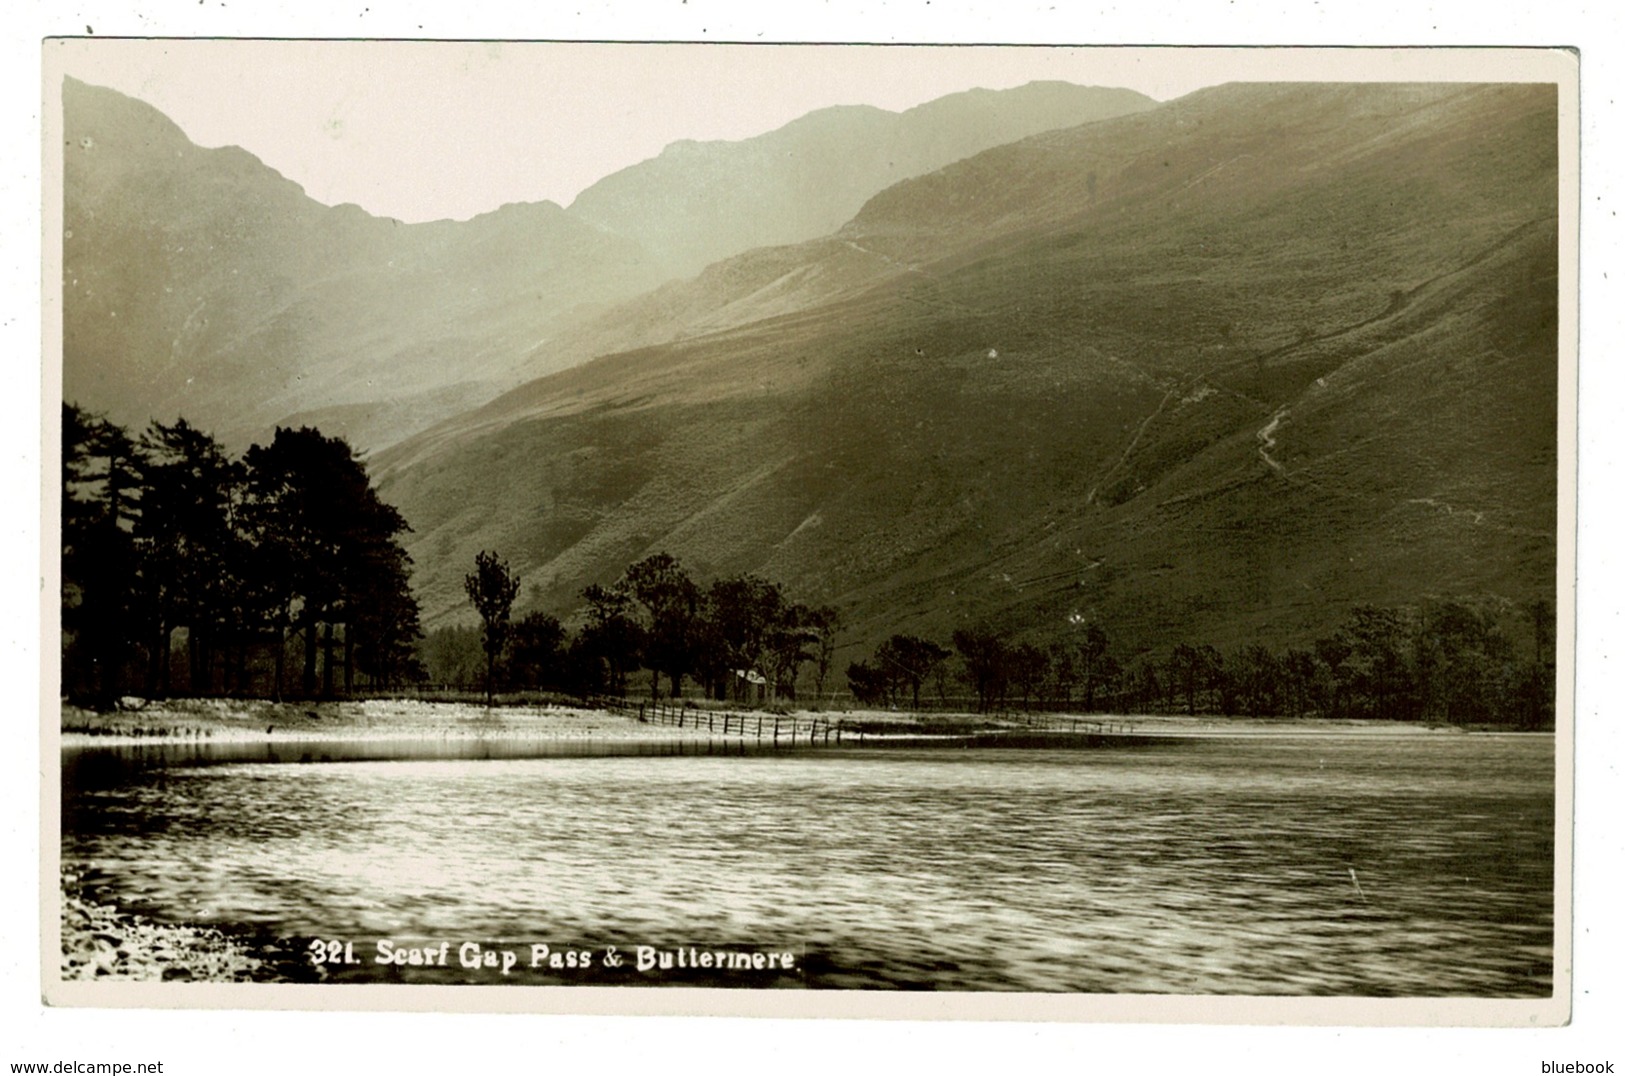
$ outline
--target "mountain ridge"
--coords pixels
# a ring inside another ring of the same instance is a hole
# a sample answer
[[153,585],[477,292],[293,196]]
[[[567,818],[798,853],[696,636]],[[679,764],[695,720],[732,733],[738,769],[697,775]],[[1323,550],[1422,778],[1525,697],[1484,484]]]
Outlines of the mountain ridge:
[[[378,457],[382,488],[416,520],[419,562],[457,565],[477,547],[502,549],[534,588],[529,600],[567,613],[587,582],[609,582],[630,560],[664,549],[703,577],[752,570],[784,581],[798,597],[842,606],[852,653],[898,629],[944,638],[959,623],[993,623],[1016,636],[1058,630],[1074,614],[1103,620],[1134,648],[1179,639],[1300,641],[1324,631],[1353,605],[1439,591],[1530,598],[1551,591],[1555,460],[1555,94],[1545,87],[1241,87],[995,148],[876,195],[841,233],[905,266],[820,305],[600,358],[533,383]],[[425,571],[420,580],[430,624],[465,618],[449,576]],[[823,264],[839,237],[784,249],[783,264]],[[1442,429],[1408,404],[1435,396]],[[1476,373],[1510,378],[1502,399]],[[1501,460],[1504,481],[1485,473],[1479,460]],[[1493,417],[1488,441],[1471,416]]]
[[[865,105],[838,105],[812,111],[769,132],[737,141],[678,140],[655,157],[612,173],[578,193],[569,208],[572,213],[623,234],[655,252],[669,252],[671,276],[680,278],[742,250],[808,240],[835,230],[859,208],[867,196],[899,180],[926,173],[973,152],[1057,126],[1068,126],[1153,107],[1156,102],[1133,91],[1037,81],[1002,91],[974,89],[951,94],[896,112]],[[670,175],[673,168],[701,169],[698,179]],[[775,192],[770,200],[761,199],[764,189]]]
[[[512,203],[462,221],[403,223],[351,206],[325,207],[244,149],[196,147],[175,123],[141,101],[69,78],[65,80],[64,390],[68,397],[129,424],[186,415],[238,446],[302,415],[324,414],[362,448],[385,446],[533,375],[591,356],[548,346],[583,318],[669,279],[677,270],[613,219],[588,216],[548,201]],[[736,254],[752,237],[727,219],[705,223],[706,240]],[[772,132],[733,144],[749,155],[758,139],[788,137]],[[1091,102],[1096,91],[1078,88],[1076,101]],[[704,176],[676,176],[692,186]],[[733,209],[755,204],[741,195]],[[1095,105],[1071,105],[1078,116]]]

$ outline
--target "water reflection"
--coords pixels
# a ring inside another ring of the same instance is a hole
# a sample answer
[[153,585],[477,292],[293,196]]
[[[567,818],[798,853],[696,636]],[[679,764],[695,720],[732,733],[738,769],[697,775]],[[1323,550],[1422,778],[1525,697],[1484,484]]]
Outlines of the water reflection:
[[[82,752],[65,761],[63,856],[91,865],[94,881],[164,918],[256,925],[278,934],[352,938],[369,954],[377,936],[412,944],[464,938],[564,945],[781,946],[801,954],[806,967],[785,985],[1203,993],[1526,996],[1551,993],[1553,756],[1550,737],[1416,737],[1402,740],[1216,741],[1150,749],[1063,751],[916,749],[723,756],[511,757],[513,745],[488,744],[473,755],[265,766],[263,744],[234,759],[211,744],[187,760]],[[459,982],[457,970],[360,966],[344,975]],[[271,760],[297,763],[304,749],[283,743]]]

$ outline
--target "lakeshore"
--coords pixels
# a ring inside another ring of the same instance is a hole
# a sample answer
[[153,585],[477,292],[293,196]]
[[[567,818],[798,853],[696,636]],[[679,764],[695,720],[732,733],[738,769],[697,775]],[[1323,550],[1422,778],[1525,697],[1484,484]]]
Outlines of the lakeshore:
[[[640,721],[635,712],[543,703],[487,706],[472,703],[397,699],[297,702],[233,699],[180,699],[144,702],[104,713],[62,704],[61,746],[113,746],[125,743],[326,741],[405,740],[552,740],[581,743],[700,742],[719,738],[714,721],[695,720],[684,725]],[[890,736],[983,736],[1007,733],[1093,731],[1149,737],[1410,736],[1465,734],[1465,727],[1388,721],[1164,715],[1154,714],[1112,715],[1056,713],[993,715],[865,709],[841,710],[746,711],[747,720],[807,724],[811,722],[880,739]],[[702,720],[710,711],[696,708],[689,712]]]
[[65,981],[102,980],[228,982],[288,981],[298,960],[273,945],[255,943],[216,928],[185,923],[158,922],[89,896],[78,868],[66,865],[60,870],[61,978]]

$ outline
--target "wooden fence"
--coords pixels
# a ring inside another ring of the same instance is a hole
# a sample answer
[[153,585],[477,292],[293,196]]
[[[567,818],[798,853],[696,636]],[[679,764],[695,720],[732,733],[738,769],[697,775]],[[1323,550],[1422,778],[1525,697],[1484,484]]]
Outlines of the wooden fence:
[[[707,736],[732,737],[778,747],[856,745],[871,739],[861,726],[849,729],[840,722],[818,714],[788,715],[698,708],[669,700],[645,700],[600,696],[587,700],[593,707],[637,719],[640,723],[662,725],[685,731],[704,732]],[[1124,735],[1134,733],[1134,724],[1119,718],[1098,719],[1060,715],[1030,714],[1004,718],[1022,730],[1090,735]]]
[[839,745],[845,742],[861,742],[862,736],[843,729],[839,723],[818,715],[787,715],[692,708],[666,700],[633,700],[599,696],[591,701],[595,707],[634,718],[642,723],[663,725],[682,730],[702,731],[709,735],[732,737],[785,747]]
[[1132,734],[1135,727],[1133,723],[1119,718],[1107,718],[1101,719],[1039,714],[1029,714],[1016,719],[1023,727],[1043,731],[1082,733],[1097,735],[1118,734]]

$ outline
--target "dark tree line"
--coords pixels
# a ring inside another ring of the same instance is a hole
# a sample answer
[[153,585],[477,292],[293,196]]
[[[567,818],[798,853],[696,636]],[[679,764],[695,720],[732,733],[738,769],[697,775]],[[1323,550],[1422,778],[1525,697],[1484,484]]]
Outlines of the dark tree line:
[[934,685],[939,705],[949,706],[949,683],[968,687],[980,712],[1013,708],[1030,709],[1035,705],[1092,711],[1118,681],[1121,668],[1108,649],[1105,632],[1099,625],[1078,623],[1072,633],[1041,646],[1031,642],[1011,643],[992,631],[965,627],[951,633],[952,650],[920,637],[897,634],[882,643],[868,662],[853,662],[847,669],[848,683],[857,701],[869,705],[920,705],[922,685]]
[[[62,500],[62,667],[64,691],[74,700],[104,707],[126,693],[158,698],[174,693],[321,697],[354,690],[359,679],[386,687],[419,674],[414,649],[419,633],[418,608],[408,583],[410,560],[397,538],[408,529],[398,512],[377,497],[364,466],[347,443],[309,428],[278,429],[269,444],[252,446],[239,461],[229,457],[214,439],[181,419],[170,425],[154,422],[139,437],[70,404],[63,411]],[[288,654],[297,640],[297,680],[289,684]]]
[[866,704],[900,705],[907,703],[919,709],[922,688],[929,685],[937,688],[939,700],[946,702],[946,680],[941,676],[951,652],[926,639],[904,634],[894,634],[877,648],[870,662],[854,662],[847,666],[848,685],[855,698]]
[[1307,645],[1274,650],[1252,643],[1224,656],[1210,646],[1176,645],[1164,665],[1160,683],[1153,663],[1141,663],[1131,695],[1140,709],[1163,707],[1188,713],[1209,712],[1258,716],[1299,715],[1548,728],[1553,723],[1555,699],[1555,625],[1551,604],[1540,600],[1519,607],[1506,602],[1435,599],[1416,607],[1356,606],[1338,630]]
[[870,660],[848,665],[848,685],[861,704],[920,707],[922,685],[935,684],[939,705],[950,707],[949,682],[967,688],[981,712],[1039,707],[1080,712],[1102,711],[1378,719],[1548,728],[1554,720],[1555,628],[1551,604],[1440,599],[1412,608],[1356,607],[1337,631],[1306,646],[1274,650],[1253,642],[1226,653],[1209,644],[1179,642],[1162,655],[1142,655],[1126,666],[1111,650],[1106,632],[1098,624],[1076,621],[1065,635],[1042,646],[1026,641],[1012,642],[986,629],[964,628],[952,632],[952,650],[918,637],[896,634],[878,646]]
[[[625,695],[639,670],[647,671],[650,697],[681,697],[689,683],[704,697],[720,700],[775,702],[794,698],[803,669],[811,671],[815,695],[825,692],[839,620],[836,610],[792,601],[779,584],[751,574],[720,578],[702,586],[674,556],[659,552],[630,565],[612,585],[594,584],[582,590],[582,622],[573,636],[552,613],[534,609],[509,625],[521,580],[495,552],[482,552],[464,584],[481,619],[480,637],[486,660],[483,682],[488,695],[500,688],[552,690],[581,696],[597,694]],[[469,671],[458,629],[444,629],[428,639],[431,672],[444,681],[465,682]]]

